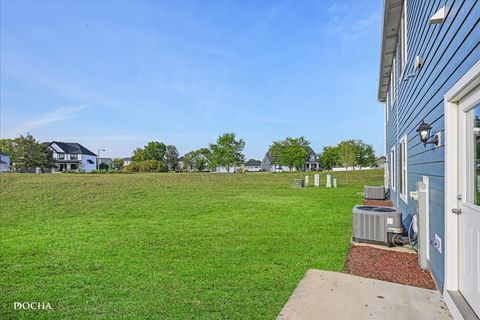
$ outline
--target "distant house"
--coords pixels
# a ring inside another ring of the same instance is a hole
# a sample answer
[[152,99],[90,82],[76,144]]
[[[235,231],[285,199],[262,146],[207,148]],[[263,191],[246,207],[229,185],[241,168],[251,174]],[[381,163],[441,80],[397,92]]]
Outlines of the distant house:
[[132,159],[129,157],[125,157],[127,158],[123,158],[124,164],[124,166],[127,166],[131,164],[132,163]]
[[319,165],[318,156],[316,152],[309,146],[308,149],[309,156],[306,162],[305,163],[304,170],[309,171],[315,171],[319,169]]
[[[274,158],[271,154],[270,149],[266,154],[262,162],[261,167],[261,171],[281,172],[290,171],[296,171],[296,168],[291,168],[288,166],[284,166],[275,164]],[[314,150],[309,146],[307,150],[309,155],[307,159],[304,164],[303,170],[308,171],[317,170],[320,168],[319,165],[318,157]]]
[[102,168],[102,164],[107,165],[109,167],[111,167],[113,164],[113,160],[110,158],[99,158],[97,159],[98,167],[101,168]]
[[233,166],[228,169],[228,171],[226,167],[218,166],[215,168],[215,172],[220,173],[235,173],[238,168],[238,166]]
[[184,156],[182,156],[177,159],[178,164],[177,162],[177,170],[179,171],[183,171],[184,167],[184,158],[185,160]]
[[243,165],[243,169],[246,171],[251,172],[257,172],[261,171],[261,164],[262,164],[260,160],[250,159]]
[[10,171],[10,155],[6,154],[7,153],[0,152],[0,172],[6,172]]
[[206,172],[210,171],[209,169],[210,161],[206,156],[200,153],[193,158],[189,161],[189,166],[188,171],[197,171]]
[[52,142],[41,143],[53,152],[53,157],[56,163],[56,168],[52,168],[52,172],[58,171],[63,172],[90,172],[96,169],[97,163],[97,155],[80,144],[78,143],[71,143],[54,141]]
[[[275,164],[274,158],[271,154],[270,149],[265,155],[263,160],[261,164],[261,170],[263,171],[278,172],[290,171],[290,167],[286,166],[283,166]],[[295,168],[293,168],[293,171],[295,171]]]

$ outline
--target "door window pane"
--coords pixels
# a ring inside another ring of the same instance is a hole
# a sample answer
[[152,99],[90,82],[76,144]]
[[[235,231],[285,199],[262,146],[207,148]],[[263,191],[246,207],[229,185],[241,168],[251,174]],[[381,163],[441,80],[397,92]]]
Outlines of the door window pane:
[[473,180],[474,192],[474,204],[480,205],[480,106],[476,106],[473,110],[474,119],[473,124],[473,132],[471,133],[473,136],[473,154],[474,159],[473,164],[474,168],[473,169],[473,173],[474,182]]

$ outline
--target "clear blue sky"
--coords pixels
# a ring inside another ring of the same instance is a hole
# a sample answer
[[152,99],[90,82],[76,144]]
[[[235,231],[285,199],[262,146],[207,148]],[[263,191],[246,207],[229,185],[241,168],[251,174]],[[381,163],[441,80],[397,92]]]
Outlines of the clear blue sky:
[[318,153],[323,146],[337,144],[341,139],[358,138],[374,146],[377,154],[383,154],[383,110],[377,101],[382,1],[257,2],[187,1],[92,1],[1,1],[1,55],[0,74],[1,138],[7,138],[30,132],[41,142],[53,140],[81,143],[94,152],[104,147],[108,156],[129,156],[134,148],[155,140],[176,145],[181,154],[207,145],[224,132],[234,132],[246,141],[245,157],[262,159],[271,141],[304,135]]

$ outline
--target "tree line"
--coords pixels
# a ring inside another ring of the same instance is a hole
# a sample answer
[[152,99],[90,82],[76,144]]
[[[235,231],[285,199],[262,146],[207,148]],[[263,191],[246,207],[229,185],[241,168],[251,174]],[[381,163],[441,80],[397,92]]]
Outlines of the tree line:
[[376,159],[373,146],[365,143],[361,140],[349,139],[351,140],[343,140],[335,146],[330,146],[324,147],[320,155],[319,160],[320,166],[325,169],[329,170],[335,167],[346,167],[344,168],[353,167],[351,168],[360,167],[373,167],[377,166],[377,157]]
[[[113,159],[111,166],[103,163],[99,165],[100,169],[111,171],[142,172],[163,172],[184,170],[185,171],[198,171],[213,170],[218,167],[224,167],[229,173],[231,168],[242,165],[246,159],[243,153],[246,142],[242,139],[237,139],[235,133],[224,133],[218,137],[215,143],[211,143],[206,147],[191,151],[184,155],[183,162],[179,163],[179,152],[175,146],[156,141],[149,142],[142,148],[136,148],[133,152],[132,161],[128,166],[124,166],[124,160],[120,158]],[[342,141],[335,146],[325,146],[317,158],[321,168],[329,170],[335,167],[374,167],[382,163],[375,156],[374,148],[360,140],[351,139]],[[52,150],[39,143],[31,134],[13,139],[0,139],[0,150],[10,155],[13,170],[19,171],[39,167],[43,169],[48,169],[55,166]],[[275,141],[270,145],[268,152],[271,157],[272,164],[291,168],[302,169],[309,156],[310,142],[303,137],[296,138],[288,137],[283,140]]]
[[[244,163],[245,157],[243,153],[245,142],[243,139],[237,139],[235,133],[225,133],[218,137],[215,143],[211,143],[208,148],[206,147],[186,153],[183,160],[182,169],[190,171],[191,162],[195,159],[193,171],[204,171],[206,168],[211,170],[218,167],[223,167],[228,171],[235,166],[238,166]],[[179,171],[179,153],[177,149],[174,145],[165,145],[164,143],[156,141],[151,141],[142,148],[138,148],[133,151],[132,163],[125,167],[125,171],[132,172],[156,172]],[[204,157],[196,157],[201,154]]]

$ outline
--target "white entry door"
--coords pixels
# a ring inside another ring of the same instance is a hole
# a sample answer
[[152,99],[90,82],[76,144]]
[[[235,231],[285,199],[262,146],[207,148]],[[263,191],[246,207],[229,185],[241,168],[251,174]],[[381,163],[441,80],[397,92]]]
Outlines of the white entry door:
[[474,311],[480,316],[480,87],[476,86],[466,97],[459,101],[459,107],[458,109],[460,122],[459,131],[459,167],[459,183],[461,198],[461,211],[459,215],[459,227],[458,231],[459,237],[458,241],[459,247],[459,290]]

